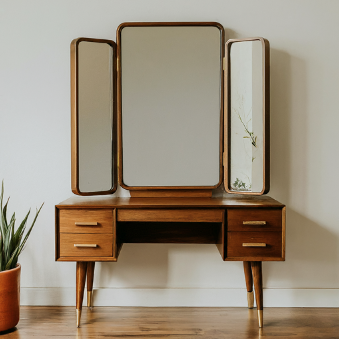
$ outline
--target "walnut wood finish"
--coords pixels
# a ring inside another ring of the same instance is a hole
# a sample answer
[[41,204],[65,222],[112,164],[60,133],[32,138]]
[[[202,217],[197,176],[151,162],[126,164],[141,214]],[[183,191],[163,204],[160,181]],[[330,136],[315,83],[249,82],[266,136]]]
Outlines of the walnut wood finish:
[[[262,258],[270,258],[276,260],[282,260],[282,232],[228,232],[227,247],[227,257],[228,259],[240,257],[245,257],[249,258],[253,257]],[[266,247],[243,246],[244,243],[257,244],[266,244]]]
[[[66,210],[62,209],[64,210],[60,210],[60,232],[65,233],[113,233],[113,214],[111,209],[102,209],[94,210],[78,209]],[[96,226],[80,225],[76,225],[76,223],[83,223],[90,222],[95,222],[98,224]]]
[[286,238],[286,207],[283,207],[282,210],[282,257],[285,261],[285,256]]
[[76,267],[76,300],[77,320],[77,327],[81,326],[80,325],[80,320],[83,301],[83,297],[85,284],[86,275],[87,267],[87,262],[77,262]]
[[251,309],[254,307],[254,302],[253,283],[253,279],[251,267],[251,262],[249,261],[244,261],[243,264],[245,277],[247,292],[247,296],[248,308]]
[[[226,118],[224,120],[224,165],[225,163],[224,172],[224,182],[225,190],[229,193],[235,194],[256,195],[260,195],[268,193],[270,188],[270,54],[269,41],[260,37],[255,38],[237,39],[232,39],[228,40],[225,46],[225,59],[224,82],[225,87],[224,98],[224,109]],[[230,72],[230,52],[232,43],[247,41],[253,41],[258,40],[262,43],[263,59],[263,129],[264,133],[263,138],[263,188],[261,192],[245,192],[243,191],[239,192],[232,189],[230,180],[231,134],[230,130],[231,122],[231,102],[230,98],[231,88],[230,83],[231,79]]]
[[71,189],[74,194],[85,196],[111,194],[115,192],[117,188],[117,169],[112,167],[113,186],[109,191],[86,192],[81,192],[79,185],[79,161],[78,122],[79,118],[78,105],[78,83],[79,79],[78,60],[78,46],[81,41],[83,41],[109,44],[113,50],[113,70],[112,74],[113,92],[113,119],[112,142],[113,157],[112,162],[114,167],[117,166],[117,110],[117,87],[116,83],[117,79],[117,52],[116,43],[110,40],[86,38],[79,38],[73,40],[71,43],[71,101]]
[[87,305],[88,307],[92,307],[93,305],[93,286],[94,274],[95,262],[88,262],[87,265]]
[[[278,211],[281,215],[284,205],[267,196],[242,196],[230,195],[224,198],[144,198],[81,197],[73,197],[56,206],[56,260],[63,261],[116,261],[123,243],[123,239],[127,242],[152,242],[205,243],[215,243],[224,260],[250,261],[255,260],[275,261],[284,260],[285,246],[285,220],[283,216],[282,235],[282,258],[262,256],[246,256],[228,257],[227,250],[228,233],[224,222],[226,213],[234,213],[238,212],[243,216],[243,209],[251,211],[261,211],[266,214],[272,212],[274,215]],[[71,212],[75,210],[84,211],[98,211],[112,209],[113,227],[113,253],[111,257],[105,257],[92,254],[79,257],[74,255],[60,256],[60,238],[59,215],[62,210]],[[209,220],[220,224],[209,229],[202,225],[194,226],[187,225],[181,230],[177,222],[207,221]],[[141,228],[137,229],[137,222],[141,227],[141,220],[157,222],[157,218],[164,221],[162,226],[154,231],[155,225],[144,225],[144,233]],[[121,231],[122,225],[116,225],[116,217],[120,220],[128,220],[130,223],[118,221],[126,226],[126,230],[117,235],[117,226]],[[176,223],[172,226],[163,224],[170,221]],[[217,230],[219,235],[214,235]],[[162,214],[165,209],[166,213]],[[135,232],[131,231],[135,228]]]
[[[228,231],[261,231],[259,232],[268,231],[282,231],[282,213],[281,209],[255,209],[229,209],[227,214],[228,226]],[[265,225],[256,225],[254,221],[266,221]],[[244,224],[244,222],[248,222],[253,220],[253,224]]]
[[95,256],[80,256],[82,257],[76,256],[68,256],[66,257],[61,257],[56,261],[71,262],[78,262],[76,261],[83,262],[116,262],[117,260],[117,258],[112,257],[114,256],[107,257],[99,256],[101,257]]
[[251,262],[252,271],[254,283],[256,302],[257,306],[258,314],[259,327],[263,327],[263,312],[262,314],[263,308],[263,295],[262,274],[262,262],[260,261],[255,261]]
[[78,197],[74,196],[56,205],[56,210],[72,208],[84,208],[89,209],[96,208],[100,209],[109,208],[117,208],[121,209],[130,208],[180,208],[223,208],[266,208],[284,208],[283,204],[268,196],[257,196],[233,195],[234,194],[221,198],[160,198],[135,198],[113,197]]
[[225,217],[225,210],[222,210],[222,221],[220,229],[217,237],[216,246],[223,260],[225,260],[226,255],[225,246],[225,236],[226,232]]
[[132,190],[130,191],[131,197],[162,197],[160,198],[169,197],[206,197],[204,198],[212,197],[212,190],[201,190],[195,189],[197,190]]
[[[221,81],[220,104],[220,133],[219,164],[220,169],[219,171],[220,175],[218,184],[211,186],[201,187],[203,186],[153,186],[149,187],[141,186],[128,186],[123,183],[123,165],[122,167],[123,160],[122,131],[122,105],[121,64],[121,34],[124,27],[145,27],[168,26],[212,26],[218,28],[221,34],[221,60],[222,62],[224,55],[224,47],[225,35],[223,26],[221,24],[214,22],[131,22],[129,23],[123,23],[119,25],[116,32],[117,48],[117,60],[118,70],[117,74],[118,92],[117,96],[118,102],[118,158],[119,163],[118,170],[118,177],[119,185],[125,189],[129,190],[142,191],[169,190],[200,190],[204,189],[209,190],[219,187],[222,183],[223,171],[223,113],[224,109],[223,105],[224,87],[223,81]],[[221,61],[220,75],[223,71],[223,65]]]
[[[73,256],[74,257],[112,257],[113,251],[113,234],[82,234],[60,233],[60,256],[63,257]],[[98,246],[93,248],[85,247],[75,247],[74,244],[95,244]]]
[[[87,273],[81,273],[82,267],[88,267],[88,292],[93,288],[93,281],[94,261],[116,261],[123,243],[201,243],[216,244],[223,260],[229,260],[244,261],[244,267],[247,289],[251,293],[252,285],[251,279],[253,275],[259,313],[259,325],[262,326],[262,292],[261,261],[279,261],[284,260],[285,250],[285,206],[271,198],[266,196],[239,196],[231,195],[225,198],[130,198],[71,198],[56,206],[56,260],[63,261],[77,261],[77,277]],[[111,221],[112,233],[68,233],[60,232],[60,220],[67,216],[66,220],[71,220],[73,212],[87,214],[91,212],[100,216],[107,216]],[[75,248],[74,243],[83,244],[97,243],[99,246],[95,248]],[[266,221],[265,225],[243,225],[243,221],[255,221],[262,220]],[[265,247],[244,247],[243,243],[265,243]],[[80,283],[81,278],[77,278],[77,297],[84,282]],[[257,228],[252,231],[252,227],[261,227],[261,232]],[[81,302],[77,301],[77,308]]]
[[120,209],[118,213],[117,221],[127,221],[150,222],[223,222],[223,211],[220,209],[181,209],[183,210],[175,209],[142,209],[144,210],[136,209]]
[[249,261],[244,261],[243,264],[245,277],[247,292],[252,292],[253,290],[253,279],[252,275],[251,262]]
[[92,291],[93,289],[94,272],[95,266],[95,262],[88,262],[87,265],[87,291]]

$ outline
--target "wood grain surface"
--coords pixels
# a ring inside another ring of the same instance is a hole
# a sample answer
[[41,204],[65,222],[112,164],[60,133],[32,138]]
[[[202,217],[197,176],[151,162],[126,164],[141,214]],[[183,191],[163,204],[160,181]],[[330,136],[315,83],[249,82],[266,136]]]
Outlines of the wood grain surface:
[[[60,232],[67,233],[113,233],[113,211],[110,209],[94,209],[90,210],[78,209],[66,210],[63,209],[59,211],[60,228]],[[81,223],[87,223],[89,222],[97,222],[97,226],[81,225]],[[76,225],[77,222],[80,225]]]
[[87,291],[92,291],[93,289],[94,272],[95,266],[95,262],[88,262],[87,265]]
[[188,207],[200,208],[207,207],[225,207],[242,208],[246,207],[281,208],[285,206],[281,203],[268,196],[256,196],[234,195],[229,194],[225,197],[221,198],[141,198],[106,197],[72,197],[56,205],[56,208],[62,209],[79,207],[77,208],[113,208],[117,207],[122,208],[172,208],[179,207],[183,208]]
[[[92,257],[99,256],[105,257],[112,256],[113,252],[113,234],[82,234],[60,233],[60,253],[61,257],[73,256],[78,257],[84,257],[88,256]],[[85,247],[83,248],[79,247],[75,247],[74,244],[96,244],[98,247],[92,248]]]
[[[282,231],[282,209],[263,209],[247,208],[242,209],[228,209],[227,213],[228,227],[228,231]],[[244,222],[248,222],[250,221],[264,221],[267,223],[264,225],[254,225],[244,224]]]
[[82,309],[83,299],[84,290],[86,278],[87,268],[87,262],[77,262],[76,265],[76,307],[77,311]]
[[312,339],[330,339],[338,338],[339,328],[339,308],[265,308],[265,327],[258,330],[257,310],[244,308],[176,308],[108,307],[96,307],[91,311],[85,306],[82,311],[81,326],[78,330],[75,326],[76,313],[73,307],[39,307],[21,306],[20,322],[15,329],[2,335],[1,339],[43,339],[48,338],[59,339],[84,338],[88,339],[121,338],[131,338],[135,339],[154,338],[189,339],[193,338],[210,339],[247,339],[270,338]]
[[[228,232],[227,237],[227,257],[233,257],[231,258],[242,257],[256,257],[260,258],[271,257],[271,258],[275,257],[278,259],[282,257],[282,232]],[[267,247],[244,247],[242,243],[265,243]]]
[[253,290],[253,279],[251,266],[251,262],[247,261],[244,261],[243,264],[245,277],[247,292],[252,292]]
[[186,209],[182,210],[166,209],[142,209],[144,210],[136,209],[122,209],[118,210],[117,217],[117,221],[127,221],[150,222],[223,222],[223,210],[219,209]]
[[199,189],[191,190],[172,190],[168,189],[170,190],[142,190],[138,191],[136,190],[132,190],[130,191],[131,197],[161,197],[159,198],[168,197],[212,197],[212,190],[197,190]]

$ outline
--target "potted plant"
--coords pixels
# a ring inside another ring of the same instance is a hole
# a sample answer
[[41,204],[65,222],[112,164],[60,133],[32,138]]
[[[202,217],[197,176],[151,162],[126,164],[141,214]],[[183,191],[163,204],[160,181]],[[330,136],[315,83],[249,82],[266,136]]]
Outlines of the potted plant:
[[3,205],[4,186],[2,182],[0,201],[0,332],[7,330],[16,326],[19,321],[20,299],[20,275],[21,267],[18,263],[18,258],[22,251],[32,230],[38,216],[43,205],[36,212],[35,217],[31,225],[25,235],[24,234],[30,212],[29,210],[27,214],[16,231],[15,229],[15,212],[8,223],[7,216],[8,199],[5,205]]

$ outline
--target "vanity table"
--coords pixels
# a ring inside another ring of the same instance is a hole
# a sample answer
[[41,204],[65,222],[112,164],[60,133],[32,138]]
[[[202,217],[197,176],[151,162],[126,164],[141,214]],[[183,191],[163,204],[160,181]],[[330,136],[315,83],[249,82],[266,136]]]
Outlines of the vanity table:
[[277,201],[267,196],[259,196],[251,197],[230,195],[226,198],[103,198],[71,198],[56,206],[56,250],[55,257],[57,261],[77,261],[76,280],[76,310],[81,313],[86,275],[87,279],[88,306],[92,306],[92,293],[95,262],[106,261],[117,262],[123,243],[168,243],[191,244],[216,244],[223,261],[243,261],[248,297],[248,307],[253,308],[253,280],[255,289],[259,326],[263,325],[262,261],[283,261],[285,257],[285,206]]
[[[91,308],[95,261],[117,262],[123,243],[216,244],[223,261],[243,261],[248,298],[248,308],[254,308],[253,283],[258,311],[259,328],[263,326],[262,261],[285,261],[285,205],[265,195],[270,189],[269,42],[263,38],[251,38],[225,41],[224,28],[217,22],[156,23],[122,23],[117,30],[117,41],[86,38],[74,39],[71,44],[71,182],[72,192],[83,197],[73,197],[56,205],[55,214],[56,220],[55,261],[76,261],[76,299],[77,327],[80,323],[84,289],[87,276],[87,303]],[[130,192],[131,198],[102,197],[115,192],[118,184]],[[223,184],[227,194],[224,198],[212,197],[212,190]]]

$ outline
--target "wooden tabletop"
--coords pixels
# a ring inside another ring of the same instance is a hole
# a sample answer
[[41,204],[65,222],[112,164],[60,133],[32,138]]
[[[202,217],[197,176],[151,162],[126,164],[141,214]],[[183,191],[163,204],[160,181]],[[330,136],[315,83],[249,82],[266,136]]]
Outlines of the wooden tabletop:
[[281,208],[285,206],[281,203],[268,196],[259,196],[237,195],[229,194],[228,196],[219,198],[155,198],[118,197],[104,196],[87,197],[73,196],[55,206],[59,208],[85,208],[138,208],[185,208],[189,207],[196,208],[207,208],[234,207],[232,208],[256,207]]

